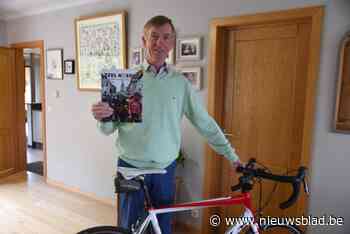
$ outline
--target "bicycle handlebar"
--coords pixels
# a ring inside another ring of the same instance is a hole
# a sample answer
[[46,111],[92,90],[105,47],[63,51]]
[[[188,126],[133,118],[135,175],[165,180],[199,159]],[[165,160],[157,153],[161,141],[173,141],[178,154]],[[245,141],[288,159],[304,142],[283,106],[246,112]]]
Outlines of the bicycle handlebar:
[[252,182],[253,177],[258,178],[262,178],[271,180],[284,183],[289,183],[293,186],[293,191],[289,198],[284,202],[280,203],[279,207],[282,209],[286,209],[295,203],[299,195],[301,182],[303,182],[305,187],[305,183],[304,179],[306,174],[307,167],[300,167],[296,176],[290,176],[278,175],[266,172],[266,170],[259,168],[255,169],[254,167],[256,162],[255,159],[250,159],[246,166],[241,166],[237,167],[237,172],[244,174],[239,179],[239,184],[231,187],[231,191],[235,191],[241,188],[243,192],[249,191],[252,189],[252,185],[251,180]]

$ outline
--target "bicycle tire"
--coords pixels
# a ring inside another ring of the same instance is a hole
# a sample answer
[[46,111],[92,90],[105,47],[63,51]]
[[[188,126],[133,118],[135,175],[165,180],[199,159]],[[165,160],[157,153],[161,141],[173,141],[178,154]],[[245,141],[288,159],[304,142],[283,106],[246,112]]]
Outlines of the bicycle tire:
[[128,230],[120,227],[110,226],[96,226],[98,227],[94,227],[83,230],[77,233],[78,234],[130,234],[132,233]]
[[[261,227],[260,226],[259,233],[263,233],[262,234],[268,231],[276,231],[272,233],[281,233],[281,231],[287,231],[291,234],[303,234],[303,233],[297,226],[291,225],[266,225]],[[250,229],[248,230],[247,230],[246,234],[254,234],[254,232]],[[286,232],[282,232],[284,233]]]

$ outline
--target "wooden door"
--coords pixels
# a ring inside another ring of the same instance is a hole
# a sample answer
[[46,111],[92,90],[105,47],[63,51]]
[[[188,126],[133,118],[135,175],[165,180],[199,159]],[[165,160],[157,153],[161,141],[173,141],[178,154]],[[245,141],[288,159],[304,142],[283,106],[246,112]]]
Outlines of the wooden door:
[[15,53],[14,49],[0,48],[0,92],[1,96],[0,101],[0,177],[2,177],[14,173],[16,165],[15,164],[16,144],[15,117],[14,119],[15,113],[16,98],[15,100],[12,94],[15,90]]
[[[210,44],[208,74],[208,111],[228,133],[232,134],[230,141],[234,145],[243,162],[252,156],[278,174],[295,169],[301,164],[309,167],[313,133],[315,92],[318,79],[322,23],[324,11],[323,5],[279,11],[212,19],[210,23]],[[232,184],[237,182],[237,177],[228,164],[226,160],[219,159],[212,149],[206,146],[204,196],[206,198],[227,195]],[[291,189],[285,186],[279,186],[272,198],[272,203],[265,210],[264,215],[288,215],[298,216],[304,213],[307,214],[305,197],[300,197],[297,204],[293,207],[285,211],[280,211],[277,205],[289,196]],[[204,211],[202,220],[201,233],[223,233],[224,225],[220,225],[219,229],[211,227],[208,221],[211,215],[218,212],[222,217],[234,215],[235,210],[211,208]],[[263,202],[267,199],[266,195],[273,185],[269,182],[263,186],[264,193]],[[256,188],[253,195],[256,199]]]
[[[25,119],[24,98],[25,82],[25,67],[23,53],[23,49],[31,48],[32,49],[36,49],[36,48],[40,50],[40,98],[42,105],[42,110],[46,110],[45,93],[44,65],[44,41],[38,40],[39,41],[23,42],[11,44],[11,48],[14,48],[16,51],[16,64],[17,98],[17,118],[18,146],[19,147],[18,152],[19,158],[17,165],[19,171],[26,170],[26,145],[27,147],[25,128]],[[46,145],[46,116],[45,111],[42,111],[42,135],[44,158],[44,177],[46,178],[47,174]]]
[[[237,28],[227,32],[227,43],[226,66],[224,104],[224,127],[226,131],[232,133],[231,142],[236,149],[242,161],[245,162],[252,157],[275,173],[286,174],[297,169],[301,164],[304,115],[308,59],[308,49],[311,25],[306,21],[301,22],[270,25],[262,25]],[[303,206],[303,201],[284,211],[278,208],[279,203],[285,201],[291,193],[291,187],[282,183],[275,187],[275,182],[264,181],[262,189],[263,194],[262,205],[271,200],[264,210],[263,216],[297,216],[297,206]],[[229,178],[236,177],[229,166],[225,163],[222,178]],[[253,194],[254,207],[258,207],[259,186],[256,184]],[[227,180],[222,185],[223,192],[228,193],[233,180]],[[229,208],[224,211],[225,216],[232,216],[237,213],[238,208]]]

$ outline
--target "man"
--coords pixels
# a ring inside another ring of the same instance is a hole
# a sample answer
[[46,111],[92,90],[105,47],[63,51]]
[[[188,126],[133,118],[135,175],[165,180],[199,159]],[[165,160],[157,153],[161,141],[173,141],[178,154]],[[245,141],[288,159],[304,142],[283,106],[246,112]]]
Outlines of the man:
[[[146,175],[145,181],[150,191],[152,203],[155,207],[172,203],[174,198],[174,175],[176,163],[176,158],[180,149],[181,137],[181,120],[184,114],[202,135],[206,138],[213,149],[233,162],[239,163],[238,157],[214,120],[210,117],[198,98],[190,83],[179,73],[168,67],[165,61],[170,50],[174,48],[175,42],[175,30],[171,20],[164,16],[154,16],[145,25],[142,39],[143,45],[146,50],[146,62],[139,67],[144,70],[143,79],[143,104],[142,123],[135,123],[99,122],[99,127],[104,134],[110,134],[118,129],[118,137],[116,141],[117,154],[119,158],[118,165],[122,166],[142,168],[164,168],[168,172],[163,175]],[[119,225],[129,228],[143,212],[143,196],[142,192],[120,195]],[[98,121],[111,115],[114,111],[107,104],[100,102],[92,106],[92,113]],[[169,214],[159,215],[159,222],[163,234],[171,234],[171,218]]]

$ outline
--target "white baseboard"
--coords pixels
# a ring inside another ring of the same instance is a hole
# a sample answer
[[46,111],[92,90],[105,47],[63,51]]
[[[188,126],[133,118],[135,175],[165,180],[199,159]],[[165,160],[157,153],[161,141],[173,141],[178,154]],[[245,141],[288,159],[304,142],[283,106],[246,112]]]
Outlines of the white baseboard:
[[115,207],[117,207],[117,198],[103,198],[99,197],[92,193],[84,192],[77,188],[65,185],[64,183],[47,178],[46,181],[47,184],[73,193],[75,193],[91,199],[102,203],[108,205]]

